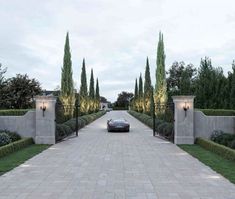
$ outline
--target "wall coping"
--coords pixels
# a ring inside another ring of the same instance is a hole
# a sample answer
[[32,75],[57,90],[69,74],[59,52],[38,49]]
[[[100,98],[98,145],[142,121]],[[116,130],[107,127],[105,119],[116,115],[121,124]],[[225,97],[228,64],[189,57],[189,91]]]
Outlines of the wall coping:
[[172,96],[173,101],[181,101],[188,100],[192,100],[196,97],[194,96],[185,96],[179,95],[181,96]]

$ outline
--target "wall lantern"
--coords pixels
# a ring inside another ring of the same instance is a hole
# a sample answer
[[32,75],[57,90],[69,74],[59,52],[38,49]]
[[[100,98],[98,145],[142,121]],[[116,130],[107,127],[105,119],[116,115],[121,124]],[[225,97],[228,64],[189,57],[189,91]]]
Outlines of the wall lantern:
[[43,116],[44,118],[44,113],[46,110],[46,105],[45,107],[44,103],[43,101],[42,106],[40,106],[40,108],[43,112]]
[[186,101],[183,107],[184,112],[185,110],[185,118],[187,115],[187,111],[189,108],[189,106]]

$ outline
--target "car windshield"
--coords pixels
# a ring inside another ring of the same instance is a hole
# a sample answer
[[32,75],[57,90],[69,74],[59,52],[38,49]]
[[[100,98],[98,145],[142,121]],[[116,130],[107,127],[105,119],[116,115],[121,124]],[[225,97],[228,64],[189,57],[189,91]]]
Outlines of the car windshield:
[[111,121],[115,122],[119,122],[117,123],[126,122],[126,120],[122,119],[115,119]]

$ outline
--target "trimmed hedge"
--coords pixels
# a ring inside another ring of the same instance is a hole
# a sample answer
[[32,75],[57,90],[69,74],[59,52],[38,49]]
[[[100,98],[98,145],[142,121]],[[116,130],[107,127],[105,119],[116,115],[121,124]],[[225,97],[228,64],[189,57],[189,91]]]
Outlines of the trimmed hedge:
[[21,149],[34,143],[32,138],[24,138],[20,140],[19,140],[3,146],[1,147],[0,148],[0,157],[2,157],[6,155],[14,152],[19,150],[20,149]]
[[128,110],[128,107],[113,107],[113,110]]
[[0,116],[21,116],[26,114],[30,109],[8,109],[4,110],[0,110]]
[[231,160],[235,161],[235,150],[232,149],[222,145],[216,143],[212,141],[201,138],[196,138],[196,139],[195,143],[206,149],[219,155],[229,160]]
[[[173,124],[160,119],[156,118],[155,123],[155,129],[158,134],[170,140],[174,139],[173,138]],[[153,118],[147,114],[141,113],[134,111],[131,111],[133,110],[127,112],[151,128],[153,128]]]
[[[56,124],[56,141],[59,141],[75,132],[76,130],[76,118],[73,118],[61,124]],[[98,111],[100,112],[90,114],[88,115],[84,115],[80,117],[78,117],[78,130],[82,128],[86,125],[92,122],[100,117],[106,113],[105,111]]]
[[201,111],[206,115],[209,116],[235,116],[235,110],[221,109],[197,109]]

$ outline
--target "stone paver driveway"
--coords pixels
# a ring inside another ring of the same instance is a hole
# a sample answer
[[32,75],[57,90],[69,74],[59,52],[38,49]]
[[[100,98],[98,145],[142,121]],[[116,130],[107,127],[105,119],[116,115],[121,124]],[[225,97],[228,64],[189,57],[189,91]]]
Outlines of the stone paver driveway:
[[[0,198],[30,198],[35,199],[39,198],[62,199],[66,198],[77,199],[120,199],[124,198],[129,199],[235,199],[235,186],[221,176],[210,169],[171,143],[152,137],[152,131],[147,127],[123,111],[111,112],[86,127],[79,132],[79,137],[69,139],[53,146],[47,150],[31,159],[19,167],[11,171],[0,177]],[[130,121],[132,129],[130,133],[106,133],[106,120],[112,117],[124,117]]]

